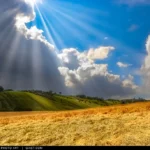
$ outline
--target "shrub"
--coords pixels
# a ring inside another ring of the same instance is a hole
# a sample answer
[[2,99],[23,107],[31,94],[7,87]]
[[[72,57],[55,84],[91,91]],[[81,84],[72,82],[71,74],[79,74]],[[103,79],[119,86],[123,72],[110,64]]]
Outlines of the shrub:
[[32,109],[30,108],[25,108],[17,107],[13,110],[16,111],[32,111]]
[[1,85],[0,87],[0,92],[3,92],[4,90],[4,89]]

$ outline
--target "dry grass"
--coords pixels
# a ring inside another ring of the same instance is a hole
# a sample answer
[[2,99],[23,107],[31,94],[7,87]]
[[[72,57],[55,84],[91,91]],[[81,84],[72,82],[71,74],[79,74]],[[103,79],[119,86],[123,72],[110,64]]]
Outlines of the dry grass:
[[138,103],[125,105],[104,107],[77,111],[57,112],[38,112],[30,113],[32,112],[20,113],[0,113],[0,145],[4,146],[5,145],[9,146],[10,145],[32,145],[36,146],[57,145],[150,145],[150,102],[145,102],[143,103]]

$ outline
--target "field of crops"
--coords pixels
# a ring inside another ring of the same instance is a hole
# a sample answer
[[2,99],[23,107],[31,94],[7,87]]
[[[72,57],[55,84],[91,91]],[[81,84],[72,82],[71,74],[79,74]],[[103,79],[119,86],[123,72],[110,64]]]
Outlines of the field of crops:
[[143,103],[138,103],[116,106],[111,106],[81,110],[72,111],[52,112],[18,112],[0,113],[0,145],[32,145],[36,146],[55,145],[150,145],[150,102],[145,102]]

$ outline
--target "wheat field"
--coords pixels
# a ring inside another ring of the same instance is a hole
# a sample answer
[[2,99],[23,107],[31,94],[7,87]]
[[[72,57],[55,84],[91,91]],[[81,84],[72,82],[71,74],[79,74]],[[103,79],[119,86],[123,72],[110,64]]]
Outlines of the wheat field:
[[108,146],[112,145],[116,146],[123,145],[121,146],[134,145],[150,145],[150,102],[144,102],[142,103],[138,103],[123,105],[103,107],[90,109],[80,110],[74,111],[52,112],[35,112],[5,113],[0,113],[0,145],[3,146],[58,146],[83,146]]

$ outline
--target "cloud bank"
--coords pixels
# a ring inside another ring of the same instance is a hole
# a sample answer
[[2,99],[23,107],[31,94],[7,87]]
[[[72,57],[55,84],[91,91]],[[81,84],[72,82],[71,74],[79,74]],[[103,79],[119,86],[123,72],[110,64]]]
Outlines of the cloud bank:
[[146,45],[146,49],[147,55],[144,60],[143,64],[141,68],[141,73],[143,77],[143,86],[141,88],[140,93],[141,93],[148,96],[149,99],[150,95],[149,93],[150,85],[150,34],[147,39]]
[[[130,76],[126,79],[122,81],[119,75],[117,75],[109,73],[107,64],[95,64],[95,62],[90,60],[88,56],[88,51],[84,52],[80,52],[76,49],[66,49],[62,51],[62,52],[59,56],[63,62],[64,66],[58,68],[65,80],[65,85],[75,93],[78,94],[85,94],[91,96],[96,96],[111,97],[115,97],[119,98],[124,97],[135,94],[138,87],[134,84],[133,79],[135,79],[131,76]],[[104,46],[103,49],[105,49]],[[107,46],[106,49],[108,48]]]

